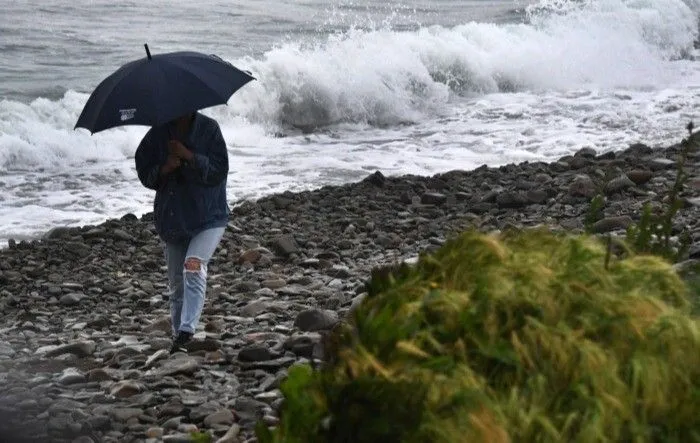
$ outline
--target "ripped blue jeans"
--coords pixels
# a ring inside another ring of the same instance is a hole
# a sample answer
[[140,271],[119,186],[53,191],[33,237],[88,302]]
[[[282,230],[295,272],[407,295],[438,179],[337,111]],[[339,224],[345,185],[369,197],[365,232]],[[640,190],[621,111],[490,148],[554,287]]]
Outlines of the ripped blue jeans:
[[[187,241],[165,244],[165,255],[168,271],[168,296],[169,294],[173,335],[177,335],[180,330],[194,334],[199,321],[204,304],[207,283],[207,265],[211,258],[223,235],[225,227],[206,229]],[[195,264],[188,269],[186,263],[188,259],[195,259],[199,260],[199,267]]]

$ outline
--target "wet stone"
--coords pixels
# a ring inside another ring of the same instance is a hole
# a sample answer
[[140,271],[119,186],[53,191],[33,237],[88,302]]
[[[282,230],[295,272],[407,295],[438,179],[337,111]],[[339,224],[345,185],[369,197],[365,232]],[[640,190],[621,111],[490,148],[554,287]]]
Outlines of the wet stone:
[[314,309],[309,310],[304,310],[298,314],[294,322],[294,326],[301,330],[310,332],[331,329],[338,321],[338,315],[333,311]]
[[218,411],[208,415],[204,418],[204,426],[211,427],[215,425],[229,425],[233,424],[234,420],[234,415],[230,410],[226,409],[220,409]]
[[78,305],[85,296],[84,294],[76,293],[71,293],[63,295],[59,299],[59,303],[64,306],[73,306]]
[[88,357],[94,353],[96,349],[96,345],[94,341],[78,341],[72,343],[66,344],[46,352],[44,357],[53,357],[65,354],[72,354],[80,358]]
[[110,416],[115,420],[119,422],[125,422],[132,418],[136,418],[143,414],[143,410],[136,408],[115,408],[110,411]]
[[239,351],[238,356],[238,360],[245,362],[266,361],[271,360],[275,357],[273,353],[267,348],[263,346],[249,346]]
[[87,382],[87,377],[83,373],[78,370],[74,368],[66,368],[60,375],[57,380],[59,384],[66,385],[70,385]]

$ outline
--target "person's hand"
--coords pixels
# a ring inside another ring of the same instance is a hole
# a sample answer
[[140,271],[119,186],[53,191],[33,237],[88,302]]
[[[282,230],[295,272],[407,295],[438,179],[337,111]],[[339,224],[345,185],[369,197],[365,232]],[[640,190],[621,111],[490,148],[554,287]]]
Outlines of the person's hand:
[[175,156],[182,160],[190,161],[193,157],[193,154],[184,144],[177,140],[170,140],[168,143],[168,147],[170,154]]
[[181,166],[181,159],[173,154],[170,154],[167,159],[164,165],[162,166],[161,171],[163,175],[169,174]]

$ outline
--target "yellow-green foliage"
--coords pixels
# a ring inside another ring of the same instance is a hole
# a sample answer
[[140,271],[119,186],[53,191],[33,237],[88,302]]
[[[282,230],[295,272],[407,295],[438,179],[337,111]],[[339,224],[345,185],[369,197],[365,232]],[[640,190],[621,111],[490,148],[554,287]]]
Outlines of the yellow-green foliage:
[[368,286],[370,293],[348,324],[334,333],[328,363],[318,371],[304,365],[292,368],[283,389],[286,399],[279,427],[271,432],[260,424],[257,435],[261,443],[380,442],[700,442],[700,331],[697,320],[690,315],[685,285],[666,262],[650,255],[613,260],[605,267],[606,247],[593,237],[558,236],[541,230],[495,235],[468,232],[449,242],[432,256],[423,256],[415,267],[402,267],[389,278],[376,275]]
[[204,432],[194,432],[190,433],[190,442],[193,443],[210,443],[213,441],[211,435]]

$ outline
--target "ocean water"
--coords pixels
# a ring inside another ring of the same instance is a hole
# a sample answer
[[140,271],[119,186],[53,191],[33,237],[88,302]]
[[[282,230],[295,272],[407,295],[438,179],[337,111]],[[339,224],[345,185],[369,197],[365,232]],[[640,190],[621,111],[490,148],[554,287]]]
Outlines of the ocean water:
[[124,63],[144,56],[143,44],[147,42],[153,53],[177,50],[193,50],[216,54],[258,77],[233,96],[227,105],[202,111],[219,120],[230,152],[229,199],[253,198],[287,190],[294,191],[357,180],[378,169],[387,175],[427,174],[531,160],[549,161],[588,146],[601,152],[619,150],[638,140],[656,147],[681,140],[687,121],[700,117],[700,60],[697,49],[700,0],[542,0],[538,3],[516,0],[154,0],[148,1],[0,0],[0,247],[10,239],[34,238],[53,227],[92,224],[130,212],[139,215],[151,210],[153,192],[141,187],[135,173],[132,156],[147,127],[122,127],[94,134],[73,127],[90,92],[100,81]]

